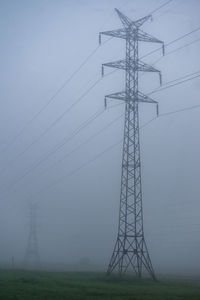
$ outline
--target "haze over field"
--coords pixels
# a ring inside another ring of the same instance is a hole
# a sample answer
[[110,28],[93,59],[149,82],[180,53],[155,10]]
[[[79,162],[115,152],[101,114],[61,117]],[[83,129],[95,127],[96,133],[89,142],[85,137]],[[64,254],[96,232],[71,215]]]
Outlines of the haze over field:
[[[29,230],[29,203],[38,203],[38,220],[37,229],[41,264],[72,264],[89,259],[92,264],[105,266],[108,264],[117,235],[122,147],[122,142],[97,158],[99,154],[122,139],[123,135],[123,119],[124,105],[116,105],[118,100],[108,101],[108,108],[92,122],[78,133],[80,126],[98,111],[104,110],[104,95],[124,90],[124,71],[118,71],[104,78],[92,87],[101,76],[101,64],[125,58],[125,42],[119,39],[112,39],[105,43],[108,37],[102,37],[102,45],[76,74],[73,74],[98,45],[98,31],[113,30],[121,27],[121,23],[114,10],[115,6],[132,19],[136,19],[145,16],[164,2],[159,0],[119,0],[100,1],[94,0],[61,0],[11,1],[1,0],[0,5],[0,24],[1,46],[0,57],[1,93],[0,128],[0,221],[0,239],[1,243],[0,260],[1,265],[10,265],[13,256],[17,267],[23,262]],[[144,219],[144,231],[152,261],[156,272],[165,273],[200,274],[200,183],[200,141],[199,137],[200,121],[200,108],[179,111],[185,108],[200,105],[200,78],[197,78],[151,95],[153,99],[159,102],[160,117],[141,129],[141,152]],[[175,0],[153,14],[153,22],[146,22],[142,29],[166,43],[166,56],[162,58],[162,51],[156,51],[142,60],[149,64],[153,64],[161,58],[154,66],[162,71],[163,84],[180,77],[200,71],[200,29],[167,46],[172,41],[200,27],[200,0]],[[150,73],[140,77],[140,90],[146,94],[160,86],[158,75]],[[154,105],[142,104],[140,108],[140,125],[145,124],[156,116],[156,109]],[[160,46],[142,42],[139,49],[141,57]],[[118,117],[120,118],[90,141],[85,142]],[[166,112],[178,111],[178,113],[164,115]],[[170,52],[183,46],[183,48],[170,54]],[[105,75],[113,70],[105,69]]]

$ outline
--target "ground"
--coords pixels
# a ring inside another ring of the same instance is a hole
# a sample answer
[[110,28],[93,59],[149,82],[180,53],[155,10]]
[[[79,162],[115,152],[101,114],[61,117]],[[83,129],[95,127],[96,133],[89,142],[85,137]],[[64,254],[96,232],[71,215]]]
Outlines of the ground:
[[116,276],[106,277],[104,273],[86,272],[49,272],[29,271],[15,270],[17,271],[5,270],[0,270],[0,300],[55,300],[66,300],[64,299],[74,300],[138,300],[200,300],[200,280],[187,281],[179,280],[162,280],[155,282],[149,279],[137,279],[131,276],[127,276],[122,279],[117,278]]

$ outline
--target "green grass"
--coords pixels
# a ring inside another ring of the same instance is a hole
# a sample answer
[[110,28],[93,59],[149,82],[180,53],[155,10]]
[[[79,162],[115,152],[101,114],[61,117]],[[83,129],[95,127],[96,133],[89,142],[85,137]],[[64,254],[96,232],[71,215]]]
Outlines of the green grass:
[[154,282],[149,279],[139,279],[129,276],[127,276],[121,280],[115,276],[107,277],[102,273],[67,272],[63,273],[54,272],[22,271],[18,271],[0,270],[0,300],[7,300],[65,300],[63,299],[75,300],[138,300],[200,300],[200,281],[166,281]]

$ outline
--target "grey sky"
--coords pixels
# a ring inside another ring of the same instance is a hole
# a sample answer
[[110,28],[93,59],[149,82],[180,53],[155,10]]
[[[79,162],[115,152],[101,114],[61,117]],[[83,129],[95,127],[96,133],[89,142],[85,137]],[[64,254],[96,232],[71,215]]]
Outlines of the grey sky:
[[[123,118],[89,143],[47,172],[41,172],[61,158],[109,123],[123,112],[123,104],[107,110],[88,127],[12,188],[14,182],[64,138],[71,135],[77,127],[104,105],[103,101],[104,95],[122,90],[124,83],[124,73],[118,72],[105,78],[38,142],[16,160],[13,159],[31,143],[100,76],[102,63],[123,58],[125,53],[124,41],[113,39],[101,47],[97,52],[55,99],[8,149],[4,150],[21,129],[41,108],[98,44],[98,31],[121,28],[120,21],[113,11],[116,6],[131,18],[138,18],[148,13],[163,3],[163,1],[123,1],[72,1],[62,0],[12,1],[0,0],[0,28],[1,40],[0,63],[1,106],[0,115],[0,187],[1,191],[0,228],[1,250],[0,260],[5,263],[13,254],[18,262],[23,260],[28,231],[28,198],[39,203],[39,224],[38,235],[41,259],[47,262],[73,262],[85,256],[91,257],[92,262],[106,264],[110,258],[117,232],[120,183],[121,144],[72,176],[53,186],[57,179],[69,173],[123,137]],[[200,147],[198,136],[200,125],[199,116],[200,110],[197,109],[159,118],[141,130],[141,141],[144,218],[145,233],[149,249],[155,268],[161,271],[170,268],[198,270],[195,262],[199,260],[200,240],[199,201],[200,187],[199,183],[200,173],[199,157]],[[154,15],[154,20],[145,24],[144,30],[167,43],[199,26],[200,1],[175,0]],[[186,74],[200,70],[199,52],[200,41],[160,60],[156,67],[162,71],[164,83]],[[199,96],[200,90],[199,78],[151,96],[160,103],[160,114],[200,103]],[[146,74],[141,80],[140,89],[147,93],[160,85],[157,76],[153,74]],[[142,105],[140,110],[142,125],[155,116],[155,106]],[[200,31],[166,48],[166,53],[200,37]],[[141,56],[159,46],[143,44],[140,46]],[[153,63],[162,55],[161,51],[143,59],[148,63]],[[49,185],[53,185],[43,193],[37,193],[42,188]],[[115,105],[114,101],[107,106]]]

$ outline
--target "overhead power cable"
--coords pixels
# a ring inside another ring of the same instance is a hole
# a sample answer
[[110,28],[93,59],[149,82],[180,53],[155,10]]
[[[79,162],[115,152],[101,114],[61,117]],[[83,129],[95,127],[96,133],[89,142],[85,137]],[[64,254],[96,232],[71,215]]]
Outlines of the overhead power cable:
[[[23,127],[17,134],[7,145],[3,150],[4,151],[8,150],[10,147],[24,132],[34,121],[54,100],[56,97],[67,85],[82,68],[90,59],[91,58],[92,58],[99,48],[99,44],[86,58],[80,65],[67,79],[56,91],[49,99],[39,111],[29,120],[26,123]],[[184,37],[184,36],[181,37],[171,42],[166,45],[165,46],[169,45],[174,42]],[[103,45],[113,38],[111,37],[101,44]],[[197,29],[192,31],[192,32],[186,34],[185,36],[186,36],[200,29],[198,29],[197,27]],[[160,9],[162,7],[160,6],[154,10],[154,12]],[[143,56],[144,57],[153,53],[152,51]],[[168,1],[164,4],[161,6],[167,5],[171,0],[169,1]],[[157,51],[161,48],[154,50]]]
[[[89,160],[76,169],[71,172],[63,177],[62,177],[52,184],[51,184],[47,187],[43,188],[37,192],[36,196],[41,193],[56,185],[68,177],[72,176],[73,175],[80,170],[90,164],[96,160],[100,157],[107,152],[108,152],[114,148],[118,145],[124,140],[122,139],[121,139],[107,148],[103,151],[101,152],[93,158]],[[147,126],[155,120],[161,117],[171,115],[177,113],[183,112],[189,110],[193,110],[197,108],[200,108],[200,103],[199,105],[189,106],[191,107],[186,107],[181,109],[168,112],[160,114],[158,117],[155,117],[150,120],[142,125],[140,128],[140,130]],[[117,118],[114,120],[109,124],[107,125],[109,126],[116,121],[117,121]],[[118,118],[119,118],[122,116],[120,115]],[[78,146],[80,148],[81,146],[82,145]],[[104,129],[101,130],[101,131],[102,132]],[[97,133],[97,135],[99,134],[101,133]],[[84,144],[86,143],[85,141]],[[61,161],[60,159],[59,162]],[[71,153],[70,154],[71,156]]]
[[[122,143],[123,139],[121,139],[119,140],[95,156],[91,159],[87,161],[77,168],[65,175],[61,177],[53,183],[50,184],[44,188],[40,189],[34,196],[36,196],[52,188],[63,181],[67,178],[72,176],[84,168],[92,163],[97,160],[106,153],[109,152],[117,146]],[[175,113],[179,113],[184,111],[191,110],[198,108],[200,108],[200,105],[194,105],[196,106],[192,106],[177,110],[164,113],[159,115],[159,116],[152,119],[141,126],[140,129],[142,129],[147,126],[152,122],[157,119],[164,116],[171,115]],[[31,197],[27,200],[29,200],[33,197]]]
[[[73,134],[69,137],[64,139],[64,141],[58,145],[57,145],[50,151],[46,154],[29,169],[16,181],[15,180],[14,184],[19,181],[20,181],[36,168],[42,164],[45,161],[52,155],[60,149],[76,135],[83,129],[87,126],[103,113],[104,110],[100,110],[98,113],[98,111],[91,117],[82,124],[78,130],[76,130],[74,134]],[[170,88],[174,86],[175,85],[181,84],[185,82],[193,79],[197,77],[200,77],[200,73],[199,75],[182,81],[174,84],[172,84],[161,89],[154,90],[154,91],[147,94],[148,95],[153,94],[151,93],[156,93],[164,89]],[[149,121],[140,128],[142,128],[146,126],[150,123],[157,118],[157,117]],[[9,185],[8,187],[9,191],[10,189],[13,184],[11,185]],[[169,82],[174,82],[178,80],[179,79],[173,79],[175,80]],[[164,116],[164,114],[163,114],[159,116]],[[197,107],[199,106],[194,106]]]
[[169,0],[167,1],[155,9],[149,13],[150,15],[153,14],[162,8],[167,5],[174,0]]
[[174,8],[175,8],[179,6],[180,6],[180,4],[184,3],[184,0],[175,0],[177,1],[173,1],[174,5],[169,7],[168,10],[164,10],[157,15],[158,18],[159,16],[159,18],[165,14],[172,12],[173,12]]
[[165,86],[170,86],[171,83],[174,83],[178,81],[178,82],[182,82],[180,81],[189,77],[192,77],[192,75],[195,75],[200,73],[200,70],[193,72],[177,78],[164,83],[164,84],[161,85],[163,86],[160,86],[154,89],[150,92],[147,94],[149,95],[154,93],[161,89],[167,87]]
[[196,39],[186,44],[184,44],[184,45],[179,47],[175,49],[170,51],[170,52],[167,53],[167,55],[174,53],[182,49],[191,45],[200,41],[200,38]]
[[[34,169],[40,165],[45,161],[53,154],[59,150],[61,148],[68,142],[84,128],[87,126],[99,116],[104,112],[102,111],[98,111],[100,112],[97,112],[87,120],[82,124],[78,130],[76,130],[74,134],[73,134],[69,137],[67,139],[65,138],[63,142],[56,146],[50,151],[46,154],[38,161],[28,170],[26,171],[24,175],[21,176],[19,180],[23,179],[25,177]],[[161,89],[157,89],[147,94],[149,95],[162,91],[162,90],[170,88],[176,85],[178,85],[193,79],[200,77],[200,73],[199,75],[195,76],[192,77],[181,81],[162,88]],[[181,78],[183,78],[187,77],[191,74],[188,74],[184,76],[177,79],[175,79],[169,82],[171,83],[175,82]],[[196,74],[197,72],[193,73],[192,74]],[[9,187],[10,189],[10,184]]]
[[[48,106],[54,101],[57,96],[71,81],[75,76],[87,63],[94,55],[100,47],[99,44],[83,61],[79,66],[63,83],[55,92],[43,106],[35,113],[31,119],[29,119],[19,132],[16,135],[6,146],[3,150],[7,151],[10,147],[24,132],[38,117],[43,111],[45,111]],[[112,38],[108,38],[103,44],[103,45],[113,38],[111,37]]]
[[[88,90],[73,103],[72,104],[72,105],[59,116],[43,133],[30,144],[20,153],[12,160],[9,162],[8,163],[8,164],[12,163],[11,164],[25,153],[35,144],[53,128],[68,112],[83,98],[102,80],[102,78],[99,78]],[[165,46],[167,46],[187,36],[195,31],[199,30],[200,28],[200,27],[186,34],[181,36],[170,42]],[[103,76],[108,76],[117,71],[118,70],[115,70],[111,72]],[[145,56],[149,55],[153,52],[152,51],[145,55]],[[157,51],[161,48],[157,49],[155,50]],[[107,39],[106,43],[108,41]]]
[[190,110],[193,110],[197,108],[200,108],[200,103],[199,105],[195,105],[191,106],[176,110],[167,112],[165,113],[160,114],[159,117],[166,116],[182,112]]
[[165,86],[168,85],[177,81],[179,81],[192,76],[200,73],[200,70],[194,72],[190,73],[189,73],[185,75],[169,81],[165,83],[163,83],[165,84],[161,86]]
[[[45,169],[45,170],[41,172],[44,173],[53,167],[59,162],[61,162],[66,158],[75,152],[94,138],[105,130],[122,117],[122,115],[119,116],[111,122],[105,127],[95,134],[89,138],[84,142],[70,152],[57,162],[51,165],[50,168]],[[150,120],[142,125],[141,127],[140,125],[140,130],[147,126],[155,120],[161,117],[170,115],[186,111],[191,110],[193,110],[197,108],[200,108],[200,103],[199,105],[189,106],[191,107],[186,107],[181,109],[168,112],[160,114],[159,115],[158,117],[155,117]],[[69,174],[67,176],[71,176],[78,171],[84,167],[88,164],[99,158],[101,156],[106,152],[109,151],[116,146],[122,142],[122,138],[120,141],[112,145],[108,148],[99,154],[94,158],[85,163]],[[19,181],[20,181],[32,171],[32,169],[30,169],[21,177],[13,184],[15,184]],[[38,166],[34,166],[34,170],[36,167]],[[66,178],[66,175],[65,177],[63,178]],[[11,188],[13,187],[12,185]],[[9,189],[10,191],[10,186]]]
[[[27,169],[25,173],[16,180],[10,184],[6,187],[6,192],[7,190],[9,191],[17,184],[43,163],[51,156],[60,149],[73,137],[79,133],[84,127],[83,127],[78,131],[76,131],[74,135],[71,135],[68,140],[65,141],[65,143],[61,143],[58,147],[56,147],[50,151],[45,155],[38,161],[31,166],[31,167]],[[51,169],[60,162],[72,155],[82,147],[91,141],[99,135],[110,127],[120,119],[122,118],[123,114],[121,114],[121,115],[117,117],[97,132],[89,137],[89,138],[82,143],[66,154],[60,159],[55,162],[40,172],[39,171],[39,175],[45,173]],[[86,126],[88,125],[96,119],[103,112],[99,112],[95,117],[88,122]]]
[[[91,123],[91,120],[93,120],[100,116],[103,113],[104,109],[100,109],[91,116],[79,126],[71,136],[67,138],[67,140],[71,140],[74,136],[89,124]],[[39,136],[39,137],[30,144],[29,144],[27,148],[26,148],[21,152],[12,160],[7,163],[7,165],[11,165],[18,159],[26,152],[30,149],[32,145],[39,141],[41,138],[41,136]],[[65,144],[66,142],[66,137],[65,137],[61,144]],[[1,169],[1,171],[5,170],[7,167],[6,165],[5,167]],[[60,144],[55,147],[55,148],[59,148],[60,146]],[[46,130],[43,134],[43,136],[47,133]]]
[[[173,44],[173,43],[177,43],[176,42],[181,40],[186,37],[200,30],[200,26],[191,31],[171,41],[166,44],[165,43],[165,48]],[[162,47],[158,47],[160,48],[156,48],[156,49],[149,52],[141,57],[141,59],[146,57],[162,49]]]
[[[165,52],[165,56],[164,57],[165,57],[172,54],[185,48],[190,46],[191,45],[192,45],[200,41],[200,38],[196,39],[192,41],[177,48],[166,53]],[[152,66],[156,65],[159,61],[163,59],[163,57],[162,55],[160,58],[159,58],[155,61],[154,62],[153,64],[152,62]],[[146,74],[145,71],[144,74]]]
[[181,84],[195,79],[200,77],[200,73],[199,75],[194,76],[190,78],[186,79],[176,83],[168,85],[165,87],[159,88],[155,90],[154,90],[151,92],[147,94],[149,95],[160,92],[161,91],[165,90],[170,88]]
[[[107,76],[115,72],[115,71],[112,72],[106,75]],[[52,124],[51,123],[50,127],[54,126]],[[34,144],[37,142],[35,141],[32,143]],[[26,147],[25,152],[28,150]],[[23,153],[18,154],[21,156]],[[182,37],[177,38],[179,39],[175,39],[178,40]],[[173,41],[169,43],[170,45]],[[31,147],[31,145],[27,146],[30,147]],[[57,123],[57,119],[55,122]],[[43,134],[45,135],[45,131]],[[190,80],[193,79],[192,77]],[[157,90],[159,91],[162,89]],[[39,136],[38,141],[40,138]],[[194,31],[190,32],[191,33]],[[189,34],[188,32],[187,35]],[[177,49],[173,50],[174,51]],[[178,84],[180,84],[179,82]],[[168,88],[167,86],[166,88]],[[156,92],[155,90],[154,92]],[[48,129],[47,130],[48,132]]]
[[9,165],[13,163],[17,160],[23,155],[34,145],[42,139],[54,126],[64,118],[66,114],[70,112],[72,108],[80,102],[85,96],[89,94],[89,93],[102,79],[101,77],[93,83],[82,95],[65,110],[61,113],[61,115],[54,120],[41,134],[26,147],[23,151],[18,154],[11,160],[6,164]]
[[[103,151],[101,152],[91,159],[87,161],[77,168],[66,175],[59,178],[53,183],[52,183],[45,187],[39,190],[34,196],[34,197],[44,192],[50,188],[51,188],[65,180],[67,178],[73,175],[82,169],[90,164],[95,161],[106,153],[110,151],[122,142],[122,139],[121,139],[107,148]],[[30,201],[32,197],[26,199]]]
[[[187,47],[200,41],[200,38],[193,40],[190,42],[181,46],[166,53],[164,54],[166,55],[162,56],[152,63],[151,65],[154,66],[160,61],[167,56]],[[183,35],[179,37],[165,45],[165,48],[167,48],[167,46],[172,44],[177,41],[180,40],[186,36]],[[161,47],[149,52],[140,58],[141,59],[142,59],[147,56],[150,55],[159,50],[163,48]],[[186,34],[187,37],[188,35],[193,33],[193,31],[190,32]],[[116,69],[112,72],[116,72],[120,70],[119,69]],[[146,74],[146,72],[144,72],[141,76]],[[200,27],[196,29],[200,30]]]

